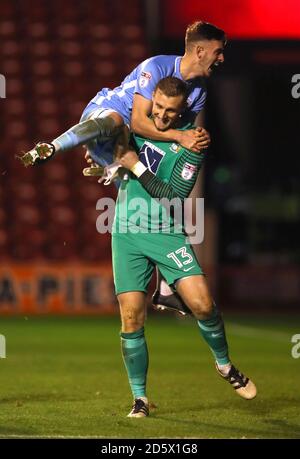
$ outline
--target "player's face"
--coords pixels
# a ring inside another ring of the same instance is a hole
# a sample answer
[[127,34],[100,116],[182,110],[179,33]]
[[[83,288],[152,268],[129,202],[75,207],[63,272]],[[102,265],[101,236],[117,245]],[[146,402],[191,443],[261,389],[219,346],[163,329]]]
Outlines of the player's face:
[[196,47],[199,60],[199,69],[202,77],[209,77],[216,66],[224,62],[224,45],[222,41],[214,40],[206,40],[200,43],[202,44]]
[[157,89],[153,95],[152,117],[156,128],[161,131],[164,131],[168,129],[173,126],[178,119],[180,114],[184,109],[185,105],[185,101],[183,96],[179,96],[169,97],[164,94],[161,90]]

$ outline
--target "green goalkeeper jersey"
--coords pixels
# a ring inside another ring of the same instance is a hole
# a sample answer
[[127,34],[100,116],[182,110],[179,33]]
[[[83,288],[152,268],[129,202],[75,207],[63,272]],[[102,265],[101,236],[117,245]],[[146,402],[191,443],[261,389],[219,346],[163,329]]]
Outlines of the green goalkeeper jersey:
[[[119,190],[114,219],[113,232],[118,233],[125,233],[129,231],[134,233],[141,232],[183,232],[184,205],[194,185],[205,154],[192,152],[173,142],[166,142],[150,140],[134,135],[132,140],[140,161],[148,168],[138,179],[133,173],[128,172],[127,179],[123,180]],[[193,127],[189,125],[182,129],[189,129]]]

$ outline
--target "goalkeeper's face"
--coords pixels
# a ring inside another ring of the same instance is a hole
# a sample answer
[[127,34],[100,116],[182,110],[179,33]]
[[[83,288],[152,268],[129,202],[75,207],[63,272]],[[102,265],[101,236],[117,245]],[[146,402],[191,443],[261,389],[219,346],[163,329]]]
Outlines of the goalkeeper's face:
[[184,109],[186,104],[185,99],[182,95],[178,96],[170,97],[166,96],[159,88],[154,92],[153,97],[152,118],[156,128],[160,131],[164,131],[175,126],[180,114],[182,113]]

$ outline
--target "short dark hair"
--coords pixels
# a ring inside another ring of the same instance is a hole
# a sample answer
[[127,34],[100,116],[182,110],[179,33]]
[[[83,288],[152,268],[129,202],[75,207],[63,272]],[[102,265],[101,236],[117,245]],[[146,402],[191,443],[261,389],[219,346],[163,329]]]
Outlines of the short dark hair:
[[222,41],[225,46],[227,40],[225,32],[221,29],[210,23],[201,21],[197,21],[189,25],[186,30],[185,43],[186,49],[189,49],[192,44],[198,41],[205,40],[209,41],[214,40]]
[[182,80],[176,77],[166,77],[162,79],[157,83],[157,84],[154,91],[155,93],[158,89],[161,91],[168,97],[172,97],[181,96],[185,99],[187,99],[188,94],[187,90],[187,86],[185,82]]

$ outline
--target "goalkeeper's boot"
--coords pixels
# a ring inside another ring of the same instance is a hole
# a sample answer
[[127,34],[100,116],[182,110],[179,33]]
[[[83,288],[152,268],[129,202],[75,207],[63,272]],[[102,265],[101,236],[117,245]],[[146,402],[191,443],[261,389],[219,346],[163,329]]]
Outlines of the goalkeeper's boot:
[[191,311],[185,304],[177,293],[175,292],[169,295],[162,295],[157,289],[152,296],[152,303],[155,309],[162,311],[167,310],[176,312],[182,315],[192,315]]
[[131,417],[138,418],[145,417],[149,416],[149,406],[148,401],[146,397],[143,397],[135,399],[131,410],[127,417]]
[[221,377],[229,382],[235,390],[237,394],[244,398],[249,400],[255,398],[257,393],[257,390],[255,385],[249,378],[244,375],[236,368],[232,365],[227,375],[222,374],[216,362],[216,368],[218,373]]
[[25,153],[21,156],[17,156],[25,167],[34,165],[40,163],[41,163],[51,158],[55,153],[55,148],[53,144],[44,142],[38,142],[35,147],[31,150]]

